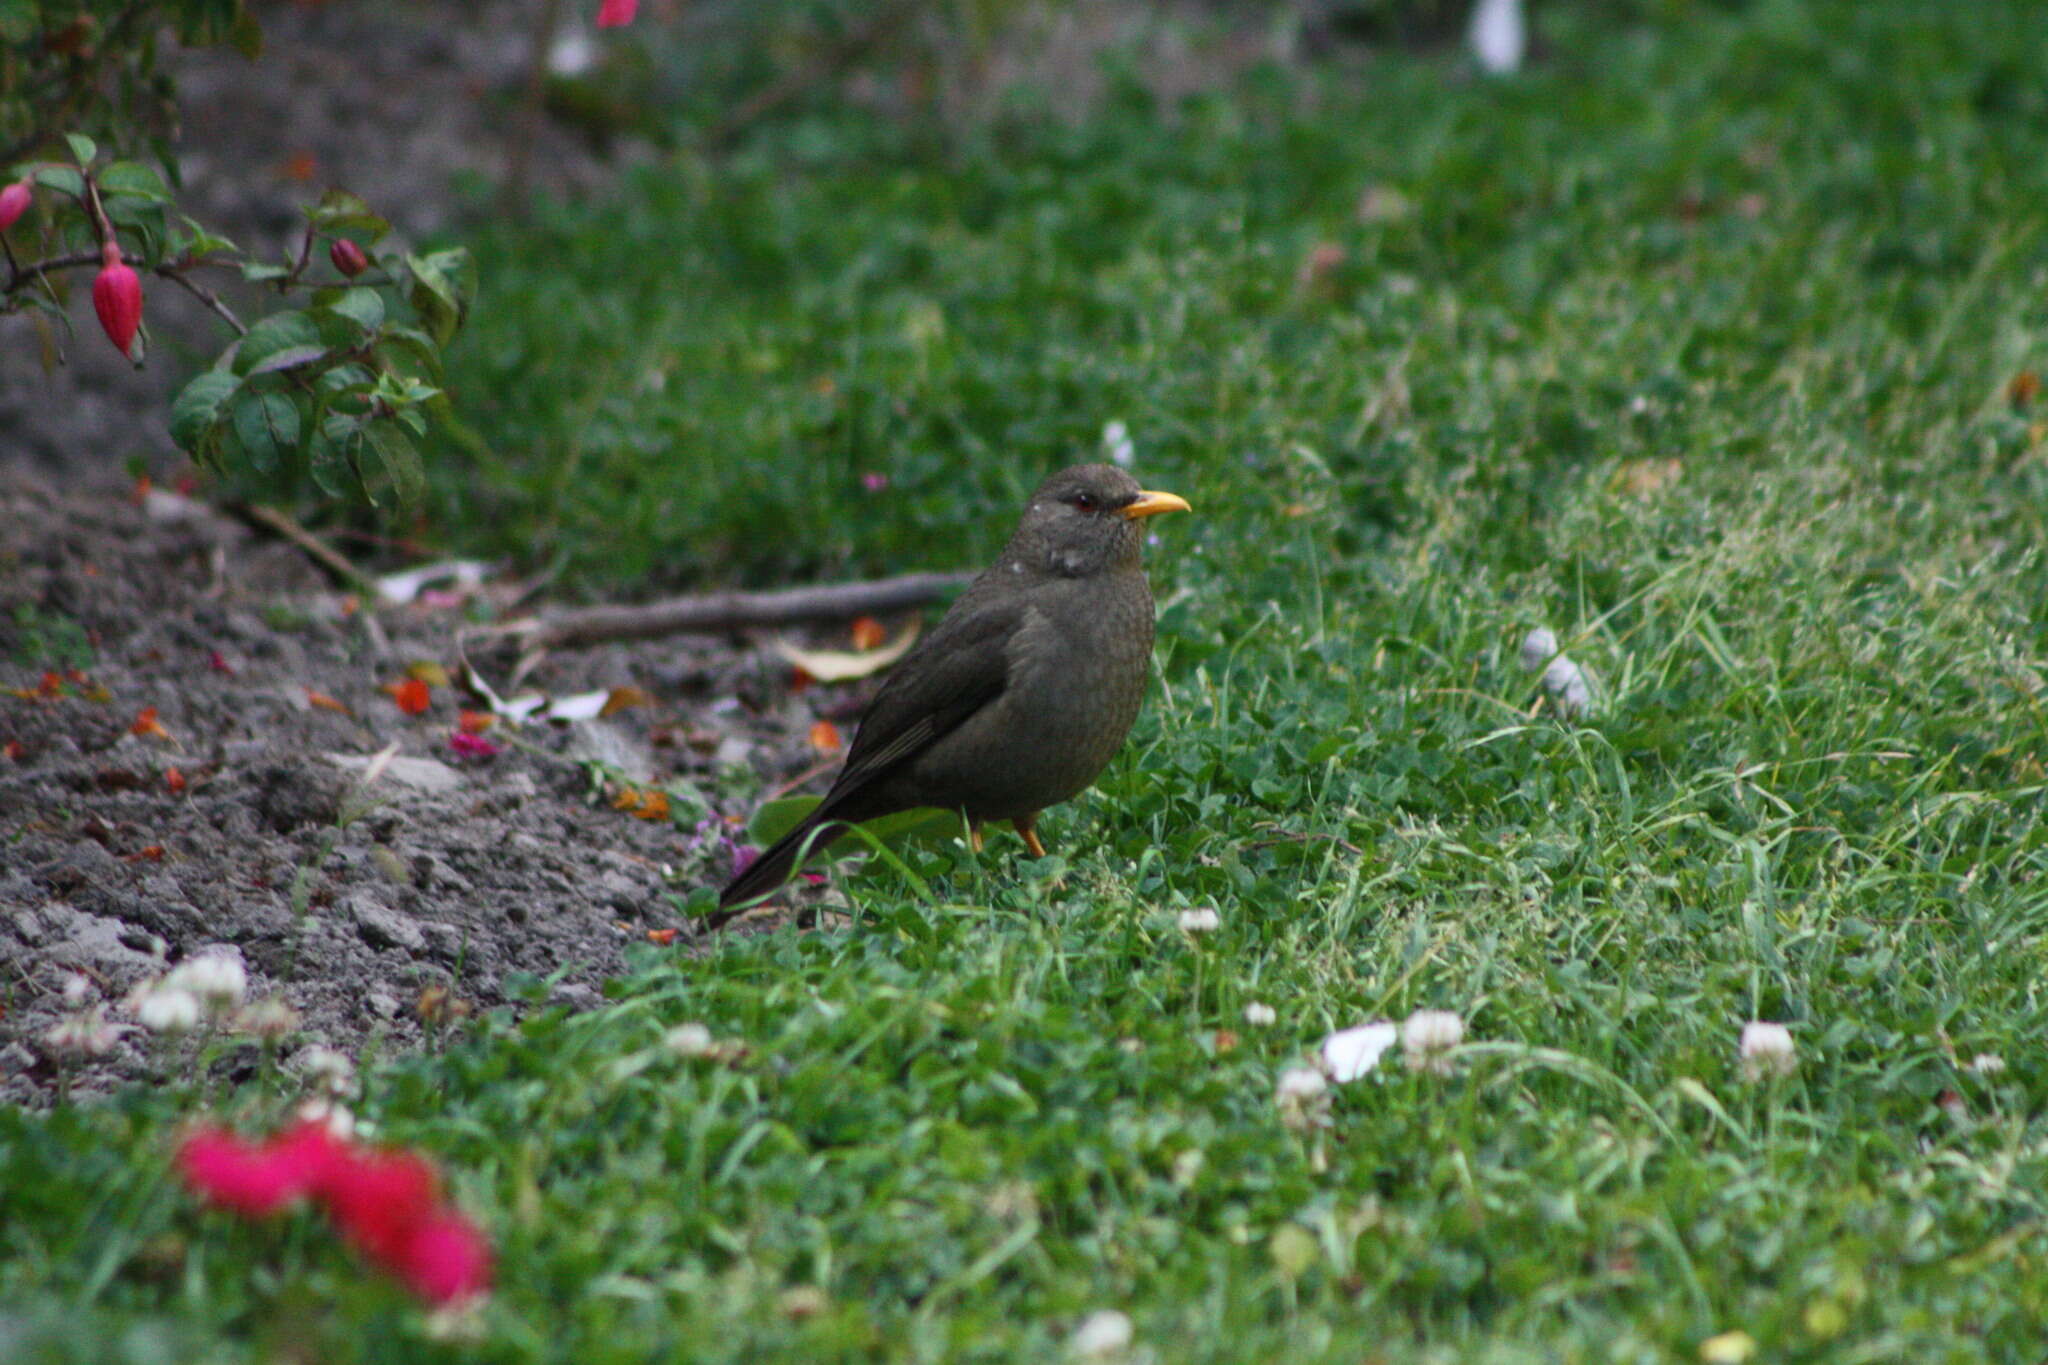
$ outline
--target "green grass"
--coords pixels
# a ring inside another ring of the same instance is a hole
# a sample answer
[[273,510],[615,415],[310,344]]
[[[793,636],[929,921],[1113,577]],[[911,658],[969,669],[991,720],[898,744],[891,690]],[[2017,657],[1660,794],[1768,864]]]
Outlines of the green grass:
[[[442,488],[446,518],[482,545],[556,559],[587,589],[977,564],[1041,472],[1094,451],[1104,420],[1131,425],[1145,482],[1188,495],[1198,514],[1159,524],[1160,682],[1130,746],[1092,795],[1048,816],[1051,864],[938,849],[852,882],[853,927],[730,941],[702,960],[650,955],[599,1013],[486,1020],[454,1051],[377,1066],[361,1108],[390,1136],[435,1153],[503,1256],[480,1346],[434,1345],[396,1290],[364,1278],[308,1217],[251,1229],[196,1211],[162,1181],[177,1094],[42,1117],[0,1112],[0,1300],[29,1315],[53,1359],[145,1359],[153,1341],[180,1358],[688,1360],[1043,1360],[1091,1309],[1122,1308],[1154,1361],[1689,1360],[1716,1333],[1748,1332],[1768,1361],[2036,1361],[2048,1316],[2048,1085],[2039,1066],[2048,947],[2042,642],[2048,635],[2046,408],[2008,400],[2012,377],[2048,363],[2048,58],[2020,5],[1692,7],[1648,30],[1542,10],[1553,61],[1513,83],[1469,83],[1447,61],[1402,56],[1154,109],[1128,95],[1074,129],[1025,114],[927,146],[886,125],[818,112],[770,129],[729,164],[673,166],[482,244],[488,298],[458,369],[463,403],[502,462]],[[1399,1066],[1339,1090],[1319,1138],[1282,1125],[1273,1083],[1330,1029],[1423,1007],[1459,1010],[1473,1046],[1447,1080]],[[1515,650],[1533,624],[1550,624],[1603,686],[1589,724],[1550,719]],[[1759,1017],[1793,1025],[1798,1074],[1762,1087],[1737,1076],[1736,1033]],[[731,1063],[671,1058],[661,1034],[692,1019],[747,1048]],[[1216,906],[1223,928],[1191,940],[1174,923],[1185,906]],[[1369,187],[1398,191],[1408,211],[1360,221]],[[1301,263],[1323,241],[1346,262],[1305,286]]]

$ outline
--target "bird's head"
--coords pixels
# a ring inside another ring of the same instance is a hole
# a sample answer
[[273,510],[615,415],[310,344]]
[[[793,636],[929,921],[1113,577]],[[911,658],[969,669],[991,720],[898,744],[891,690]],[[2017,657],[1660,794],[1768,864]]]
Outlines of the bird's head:
[[1174,494],[1143,490],[1131,476],[1115,466],[1098,464],[1070,467],[1047,478],[1034,493],[1003,556],[1003,562],[1026,571],[1062,577],[1085,577],[1137,565],[1142,535],[1140,521],[1161,512],[1189,510],[1188,503]]

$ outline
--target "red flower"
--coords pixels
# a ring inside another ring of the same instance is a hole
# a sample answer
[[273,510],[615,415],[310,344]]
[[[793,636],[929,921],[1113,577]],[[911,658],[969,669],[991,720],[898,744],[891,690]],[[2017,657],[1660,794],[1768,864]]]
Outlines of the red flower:
[[332,1167],[321,1193],[348,1240],[367,1256],[385,1267],[397,1267],[418,1226],[434,1214],[438,1198],[438,1181],[432,1168],[418,1156],[402,1151],[379,1152],[356,1149]]
[[476,1225],[441,1200],[437,1174],[425,1160],[408,1151],[367,1149],[336,1137],[322,1121],[306,1120],[263,1143],[246,1142],[223,1128],[198,1129],[182,1143],[175,1159],[187,1182],[211,1203],[254,1217],[271,1213],[308,1194],[325,1204],[347,1241],[372,1262],[398,1277],[416,1295],[439,1306],[485,1291],[491,1280],[490,1244]]
[[637,0],[602,0],[596,22],[598,27],[622,26],[631,23],[634,19],[637,7]]
[[491,1257],[489,1245],[478,1229],[458,1212],[435,1212],[413,1226],[409,1237],[389,1267],[417,1296],[440,1306],[487,1290],[490,1281]]
[[248,1143],[220,1128],[203,1128],[188,1137],[177,1154],[177,1163],[187,1181],[212,1204],[252,1216],[269,1214],[320,1188],[343,1149],[322,1124],[304,1122],[263,1144]]
[[22,215],[30,204],[32,195],[31,181],[21,180],[0,189],[0,232],[10,228]]
[[497,755],[501,748],[494,742],[482,736],[459,728],[449,736],[449,748],[459,757],[491,758]]
[[128,355],[140,324],[142,307],[141,285],[135,271],[121,260],[118,244],[110,240],[102,249],[102,267],[93,285],[93,299],[96,312],[109,339],[124,356]]

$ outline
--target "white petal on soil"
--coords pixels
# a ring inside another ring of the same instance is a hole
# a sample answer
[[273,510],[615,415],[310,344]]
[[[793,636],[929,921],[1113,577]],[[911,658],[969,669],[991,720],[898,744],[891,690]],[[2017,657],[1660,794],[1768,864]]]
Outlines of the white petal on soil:
[[452,560],[427,565],[403,572],[383,576],[373,581],[380,600],[395,605],[410,603],[426,588],[443,580],[451,580],[458,588],[473,588],[481,584],[489,566],[478,561]]
[[599,690],[556,699],[547,705],[543,714],[546,719],[564,721],[578,721],[594,719],[601,715],[610,698],[610,690]]
[[807,650],[779,638],[772,642],[777,653],[818,681],[825,682],[848,680],[868,676],[893,663],[904,655],[917,637],[920,625],[913,620],[894,640],[873,650],[857,651]]

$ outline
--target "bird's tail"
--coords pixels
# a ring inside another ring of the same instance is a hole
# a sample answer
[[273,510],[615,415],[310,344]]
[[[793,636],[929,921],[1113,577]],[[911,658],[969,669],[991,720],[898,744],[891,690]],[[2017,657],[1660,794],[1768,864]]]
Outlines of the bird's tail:
[[719,929],[751,902],[780,886],[793,872],[799,860],[808,852],[827,847],[847,831],[846,816],[828,803],[821,803],[725,886],[721,892],[718,910],[702,921],[707,929]]

